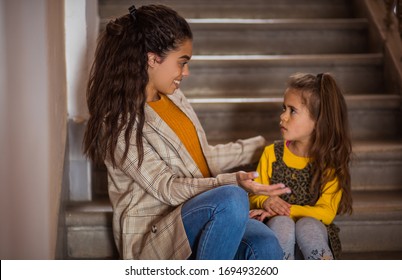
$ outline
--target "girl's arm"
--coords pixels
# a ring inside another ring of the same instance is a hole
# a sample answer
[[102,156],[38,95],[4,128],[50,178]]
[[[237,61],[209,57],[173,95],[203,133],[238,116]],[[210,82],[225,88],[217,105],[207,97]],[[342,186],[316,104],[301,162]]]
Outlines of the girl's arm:
[[[260,176],[253,180],[255,181],[262,184],[268,185],[270,184],[268,168],[269,168],[269,151],[268,147],[266,147],[263,152],[260,159],[256,170],[259,175]],[[261,209],[263,208],[263,204],[268,197],[269,196],[261,195],[249,194],[250,209]]]
[[331,224],[335,218],[338,210],[339,205],[342,195],[342,191],[337,191],[338,183],[336,179],[326,184],[324,188],[323,193],[314,206],[308,206],[292,205],[291,208],[290,216],[296,220],[306,216],[315,218],[327,225]]

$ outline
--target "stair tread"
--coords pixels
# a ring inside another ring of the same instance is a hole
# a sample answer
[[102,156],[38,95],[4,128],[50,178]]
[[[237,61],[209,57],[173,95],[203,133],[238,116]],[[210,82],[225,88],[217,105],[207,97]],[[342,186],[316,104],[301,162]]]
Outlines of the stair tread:
[[374,251],[375,252],[346,252],[342,253],[342,260],[402,260],[402,251],[382,251],[378,252]]
[[368,211],[386,209],[389,207],[395,210],[402,211],[402,191],[358,191],[353,193],[354,203],[354,207],[360,211]]
[[330,62],[334,64],[346,63],[351,64],[358,63],[362,63],[365,61],[373,63],[374,62],[382,62],[383,57],[383,53],[357,53],[353,54],[303,54],[269,55],[199,55],[193,55],[190,63],[206,61],[231,62],[296,62],[300,62],[304,61],[309,62]]
[[[216,1],[194,0],[190,1],[180,0],[166,0],[162,3],[171,7],[178,11],[184,17],[239,17],[323,17],[349,17],[353,16],[352,10],[350,5],[346,5],[344,1],[330,1],[330,4],[325,1],[276,1],[258,0],[240,1],[226,0]],[[126,0],[100,0],[99,5],[99,12],[101,17],[117,16],[122,14],[127,13],[127,9],[132,3]],[[152,4],[156,1],[148,0],[144,0],[137,2],[138,7],[142,5]],[[288,5],[292,5],[293,9],[288,9]]]
[[[283,102],[283,93],[271,94],[270,97],[266,97],[256,96],[254,97],[247,94],[244,94],[245,97],[232,97],[228,96],[222,97],[198,97],[200,98],[190,97],[188,98],[189,102],[195,104],[209,104],[207,105],[216,104],[249,104],[256,103],[254,104],[263,103],[279,103]],[[387,101],[391,101],[395,106],[395,102],[398,102],[402,100],[400,95],[396,94],[387,93],[379,94],[359,94],[349,93],[345,95],[345,100],[352,102],[358,102]],[[399,103],[396,103],[397,108]]]
[[[188,18],[187,21],[193,29],[208,27],[215,29],[223,28],[224,26],[232,28],[245,28],[249,29],[251,24],[253,29],[260,28],[260,27],[267,28],[290,28],[300,30],[307,28],[310,29],[324,30],[331,29],[363,29],[367,28],[368,21],[364,18],[322,18],[306,19],[302,18],[276,19],[267,19],[245,18]],[[110,20],[106,18],[102,18],[100,22],[101,30]]]
[[[402,191],[353,191],[354,206],[354,215],[364,215],[368,213],[372,214],[374,212],[390,212],[390,211],[398,213],[397,218],[402,221]],[[81,213],[85,215],[89,213],[94,214],[112,213],[112,208],[109,199],[105,197],[92,201],[79,202],[71,203],[66,209],[67,217]],[[347,216],[340,216],[339,220],[346,220],[351,219]],[[375,215],[371,215],[371,219],[375,219]]]
[[323,28],[322,25],[328,25],[324,27],[348,26],[356,28],[365,27],[369,21],[365,18],[316,18],[312,19],[300,18],[276,19],[237,18],[188,18],[187,21],[192,24],[216,24],[217,26],[222,25],[234,24],[245,25],[281,25],[288,26],[286,25],[302,28],[304,27],[299,25],[304,25],[312,27],[319,29]]

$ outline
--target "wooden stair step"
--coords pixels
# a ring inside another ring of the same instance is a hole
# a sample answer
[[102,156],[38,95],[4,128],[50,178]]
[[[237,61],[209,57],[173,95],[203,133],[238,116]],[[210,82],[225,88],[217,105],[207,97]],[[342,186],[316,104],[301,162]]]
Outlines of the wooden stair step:
[[[379,252],[383,251],[392,252],[402,251],[402,240],[400,237],[402,233],[402,191],[393,192],[354,192],[354,214],[351,216],[343,216],[337,217],[335,221],[341,230],[340,235],[345,253]],[[114,244],[111,225],[112,221],[112,209],[108,200],[104,199],[98,201],[72,204],[67,210],[66,218],[68,250],[68,258],[71,259],[109,259],[118,257],[116,249]]]
[[331,54],[354,53],[364,53],[368,52],[368,23],[366,19],[357,19],[242,19],[188,19],[194,35],[193,50],[196,55],[217,55],[221,54],[230,55],[235,55],[239,54],[248,55],[259,54],[264,55],[295,54]]
[[[356,18],[348,19],[236,19],[187,19],[193,32],[193,52],[197,55],[253,55],[257,54],[266,55],[307,54],[333,54],[356,53],[364,53],[368,52],[368,23],[366,19]],[[100,23],[100,31],[104,30],[109,20],[103,19]]]
[[349,217],[343,216],[337,217],[335,222],[341,228],[340,236],[345,252],[375,252],[377,251],[398,252],[402,251],[402,191],[377,191],[373,192],[363,191],[353,193],[354,203],[354,214]]
[[[282,108],[283,99],[280,97],[270,97],[266,98],[205,98],[189,99],[200,120],[210,141],[220,141],[233,140],[251,137],[257,134],[261,134],[269,140],[280,139],[280,132],[278,128],[279,118]],[[348,107],[352,139],[357,140],[371,139],[374,140],[400,138],[402,134],[400,125],[401,115],[400,107],[402,103],[399,95],[359,95],[357,96],[346,96]]]
[[[329,1],[311,0],[249,0],[247,1],[233,0],[207,1],[203,0],[165,0],[159,2],[174,9],[186,18],[315,18],[319,17],[332,18],[353,17],[353,10],[349,2],[345,0],[333,0]],[[127,13],[127,9],[132,5],[132,1],[128,0],[99,0],[99,12],[101,18],[109,18],[118,16]],[[135,2],[137,8],[143,5],[154,4],[158,2],[152,0],[139,0]],[[290,4],[293,9],[288,9]]]
[[[395,191],[402,190],[402,140],[398,141],[382,141],[353,141],[353,157],[351,166],[352,188],[355,191]],[[93,182],[92,191],[95,198],[107,197],[107,168],[103,165],[93,169],[92,178]],[[253,171],[256,167],[256,163],[250,166],[238,168],[247,171]],[[226,143],[230,141],[227,139],[224,141],[210,141],[211,146],[221,143]],[[255,132],[253,136],[258,135]],[[276,139],[282,139],[280,137]]]
[[236,96],[238,92],[249,92],[258,95],[269,90],[278,92],[283,91],[289,76],[297,72],[305,72],[317,74],[324,72],[329,72],[333,74],[343,89],[347,92],[361,92],[372,93],[384,91],[383,66],[383,55],[378,53],[362,54],[322,55],[210,55],[200,56],[195,54],[189,64],[190,76],[182,82],[182,90],[189,96],[204,94],[210,96],[217,91],[221,92],[225,91]]

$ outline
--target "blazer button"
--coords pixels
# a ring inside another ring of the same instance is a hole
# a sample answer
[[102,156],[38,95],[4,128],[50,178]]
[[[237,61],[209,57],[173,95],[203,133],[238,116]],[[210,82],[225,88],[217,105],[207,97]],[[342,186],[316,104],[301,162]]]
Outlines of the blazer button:
[[152,225],[151,231],[152,233],[156,233],[157,231],[157,226],[156,225]]

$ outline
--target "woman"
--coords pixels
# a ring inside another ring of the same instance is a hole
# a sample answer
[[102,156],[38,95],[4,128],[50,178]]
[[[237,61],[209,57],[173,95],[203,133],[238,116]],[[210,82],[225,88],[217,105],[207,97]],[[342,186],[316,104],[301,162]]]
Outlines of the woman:
[[248,192],[269,195],[277,195],[290,191],[281,184],[266,186],[254,182],[255,173],[238,172],[226,174],[222,171],[251,162],[265,144],[265,140],[261,136],[224,145],[209,146],[204,132],[191,106],[179,89],[182,79],[189,75],[188,63],[192,55],[192,33],[187,22],[172,9],[159,5],[149,5],[136,9],[132,6],[129,14],[116,19],[108,24],[99,42],[87,90],[88,106],[90,114],[84,140],[84,152],[95,162],[105,162],[108,172],[108,190],[114,213],[113,227],[116,244],[122,259],[281,259],[282,251],[274,234],[264,225],[248,218]]

